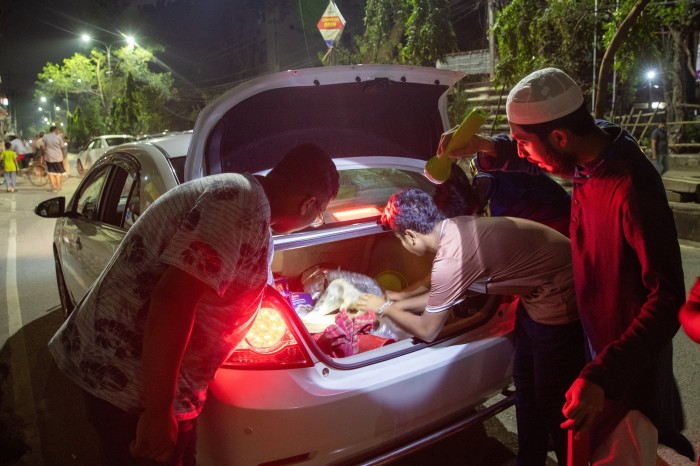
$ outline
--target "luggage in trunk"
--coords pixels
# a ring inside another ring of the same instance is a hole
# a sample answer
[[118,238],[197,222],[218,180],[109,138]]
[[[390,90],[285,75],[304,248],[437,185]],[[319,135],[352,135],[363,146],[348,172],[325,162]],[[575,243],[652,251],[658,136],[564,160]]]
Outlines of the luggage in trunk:
[[[358,280],[371,279],[383,289],[399,290],[429,277],[434,255],[417,256],[405,250],[392,232],[381,233],[299,248],[276,251],[273,260],[272,268],[279,290],[286,295],[301,318],[307,330],[314,338],[322,351],[331,357],[345,357],[413,338],[388,319],[375,320],[373,316],[357,314],[351,306],[342,305],[321,318],[309,318],[316,313],[311,310],[324,298],[322,294],[334,277],[361,274]],[[445,336],[468,331],[488,321],[497,311],[500,305],[512,302],[510,297],[475,294],[451,310],[452,315],[441,335]]]

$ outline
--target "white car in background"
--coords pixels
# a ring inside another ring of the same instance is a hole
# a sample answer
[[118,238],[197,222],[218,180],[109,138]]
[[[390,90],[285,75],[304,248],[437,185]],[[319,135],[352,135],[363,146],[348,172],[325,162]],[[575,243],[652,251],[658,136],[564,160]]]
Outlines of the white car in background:
[[84,175],[90,168],[95,161],[111,147],[117,146],[122,144],[137,141],[134,136],[123,134],[118,135],[104,135],[93,138],[79,153],[76,162],[76,167],[79,175]]
[[[310,285],[324,286],[323,273],[336,268],[377,278],[380,283],[403,286],[428,276],[433,258],[410,255],[377,221],[389,196],[406,187],[419,187],[431,192],[433,186],[423,175],[424,162],[435,152],[441,133],[450,126],[445,111],[448,90],[462,77],[459,73],[438,69],[383,65],[366,65],[294,70],[253,79],[227,92],[201,112],[193,132],[114,147],[96,162],[68,203],[61,197],[42,202],[35,211],[41,216],[57,218],[54,247],[60,295],[67,312],[85,294],[133,222],[155,198],[182,181],[223,172],[266,173],[292,146],[312,141],[332,155],[340,174],[340,193],[324,212],[325,226],[274,236],[275,250],[272,267],[278,282],[269,287],[254,326],[211,382],[208,399],[198,423],[198,463],[205,465],[318,465],[386,462],[499,412],[512,404],[511,384],[515,298],[490,294],[468,309],[454,310],[442,333],[432,344],[408,337],[367,345],[355,354],[332,355],[317,342],[318,325],[310,325],[294,298],[294,293],[311,293]],[[485,408],[484,401],[503,392],[506,396]]]

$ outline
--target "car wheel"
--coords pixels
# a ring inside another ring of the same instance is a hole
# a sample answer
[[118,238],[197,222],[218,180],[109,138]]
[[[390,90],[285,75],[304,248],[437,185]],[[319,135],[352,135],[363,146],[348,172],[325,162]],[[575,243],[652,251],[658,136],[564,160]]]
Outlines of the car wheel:
[[78,158],[76,162],[76,168],[79,175],[83,176],[85,171],[85,169],[81,160]]
[[54,258],[56,273],[58,291],[64,316],[65,319],[71,314],[75,307],[73,302],[69,295],[61,268],[57,253],[54,248]]

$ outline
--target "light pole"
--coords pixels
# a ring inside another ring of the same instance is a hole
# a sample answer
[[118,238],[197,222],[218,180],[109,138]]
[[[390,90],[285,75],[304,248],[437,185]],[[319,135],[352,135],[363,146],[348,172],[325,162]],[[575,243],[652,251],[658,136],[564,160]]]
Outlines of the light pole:
[[128,46],[133,46],[136,44],[135,39],[131,36],[124,36],[124,38],[113,42],[108,44],[108,43],[93,38],[87,34],[82,34],[80,39],[84,42],[88,43],[92,41],[97,42],[101,44],[105,47],[107,54],[108,70],[107,74],[111,74],[111,47],[116,44],[122,42],[126,42]]
[[651,70],[647,71],[646,76],[648,80],[649,90],[649,108],[651,111],[652,105],[652,82],[656,75],[656,71],[654,70]]

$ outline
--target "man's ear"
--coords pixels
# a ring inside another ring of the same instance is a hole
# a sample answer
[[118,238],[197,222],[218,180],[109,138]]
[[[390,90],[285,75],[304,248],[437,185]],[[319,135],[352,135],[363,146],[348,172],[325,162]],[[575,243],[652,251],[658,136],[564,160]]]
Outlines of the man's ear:
[[299,206],[299,214],[303,216],[314,209],[315,209],[316,198],[312,196],[304,196]]
[[416,232],[410,229],[406,229],[408,230],[405,230],[404,235],[407,241],[413,245],[417,244],[416,243],[417,237]]
[[556,148],[562,149],[566,147],[570,138],[568,132],[564,130],[560,129],[555,129],[551,131],[549,137],[550,141]]

